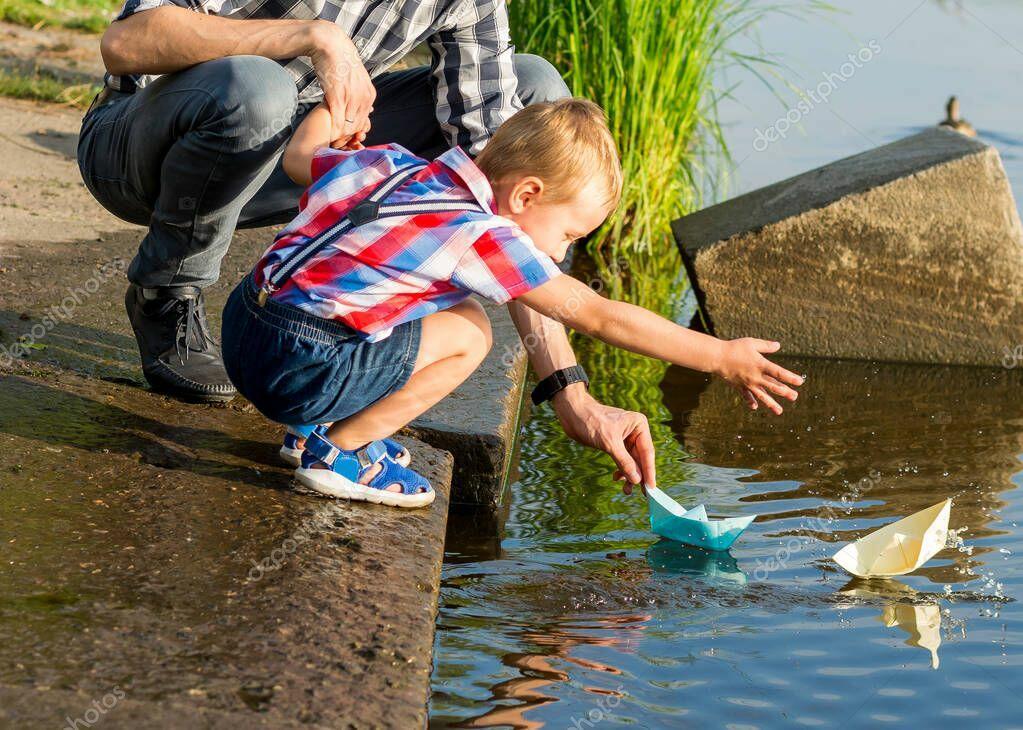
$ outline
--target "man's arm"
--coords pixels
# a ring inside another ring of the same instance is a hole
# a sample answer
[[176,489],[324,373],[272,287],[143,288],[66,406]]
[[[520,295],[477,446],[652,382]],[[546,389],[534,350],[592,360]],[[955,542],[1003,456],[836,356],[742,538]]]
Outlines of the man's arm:
[[100,48],[106,68],[111,74],[157,74],[173,72],[206,61],[233,55],[256,55],[274,59],[286,59],[310,55],[316,46],[317,23],[303,20],[238,20],[201,13],[182,7],[164,5],[142,12],[136,12],[112,23],[102,37]]
[[276,60],[310,56],[324,92],[325,100],[332,112],[332,140],[369,131],[369,118],[376,92],[353,43],[338,25],[324,20],[283,20],[237,19],[206,14],[161,2],[166,0],[144,0],[127,6],[121,18],[111,24],[101,39],[101,53],[107,70],[113,75],[170,73],[207,61],[234,55],[256,55]]
[[[553,396],[552,404],[563,428],[569,437],[584,445],[600,449],[611,455],[617,464],[616,479],[627,479],[626,493],[632,493],[628,483],[656,486],[655,454],[647,418],[641,414],[603,405],[589,395],[584,384],[575,382]],[[543,379],[555,371],[578,364],[568,339],[564,326],[518,302],[513,301],[508,304],[510,314],[526,349],[531,365],[539,378]]]

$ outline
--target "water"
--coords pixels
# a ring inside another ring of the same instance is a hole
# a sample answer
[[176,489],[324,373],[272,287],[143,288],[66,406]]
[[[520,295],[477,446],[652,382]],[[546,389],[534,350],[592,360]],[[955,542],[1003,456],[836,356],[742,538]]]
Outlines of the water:
[[[779,71],[791,85],[803,91],[821,91],[808,99],[809,111],[798,108],[799,95],[775,81],[775,93],[740,69],[724,69],[719,87],[741,86],[719,105],[719,116],[734,163],[723,170],[729,194],[746,192],[844,157],[908,136],[940,121],[945,115],[945,103],[951,94],[959,97],[963,116],[975,126],[982,140],[997,147],[1018,196],[1023,180],[1023,138],[1019,122],[1023,106],[1017,83],[1023,68],[1023,7],[1010,0],[943,2],[932,0],[861,0],[855,3],[847,1],[833,3],[840,11],[822,16],[769,14],[757,29],[757,38],[746,39],[736,48],[759,56],[770,54],[782,65]],[[767,143],[757,140],[773,126],[784,137]],[[792,110],[793,127],[777,122]],[[848,66],[850,54],[857,57],[854,66]]]
[[[713,515],[760,515],[728,554],[709,555],[658,539],[648,531],[643,497],[622,495],[609,481],[610,461],[567,440],[546,408],[523,426],[521,468],[500,538],[465,516],[453,515],[449,531],[433,683],[432,724],[437,727],[791,727],[960,726],[965,720],[999,728],[1023,727],[1023,489],[1023,366],[997,370],[801,360],[785,364],[810,376],[799,401],[780,418],[742,411],[732,391],[718,382],[578,341],[580,357],[595,378],[598,398],[649,414],[658,446],[659,485],[688,506],[703,501]],[[882,50],[801,121],[802,129],[758,152],[754,136],[785,113],[785,107],[749,81],[721,111],[735,159],[731,193],[750,189],[911,133],[939,119],[945,99],[955,92],[983,137],[998,147],[1017,191],[1023,181],[1017,81],[1023,63],[1023,8],[1013,3],[870,2],[840,3],[849,14],[808,21],[777,17],[760,26],[760,40],[767,49],[782,50],[799,86],[808,87],[873,38]],[[853,581],[828,559],[841,544],[946,497],[953,497],[950,545],[923,568],[897,580]]]
[[[648,532],[643,498],[626,497],[609,486],[605,463],[568,441],[549,418],[535,417],[524,430],[521,475],[500,546],[479,545],[457,519],[450,530],[434,681],[433,720],[437,727],[568,727],[594,710],[611,711],[606,726],[694,726],[703,721],[731,727],[855,727],[923,721],[943,724],[976,717],[992,727],[1009,727],[1023,715],[1023,610],[1017,600],[1023,589],[1023,498],[1017,487],[1023,483],[1023,382],[1018,372],[806,361],[792,363],[811,375],[800,402],[781,419],[741,411],[730,389],[672,368],[661,384],[664,405],[654,413],[668,422],[658,429],[660,484],[686,504],[706,503],[711,513],[760,515],[729,554],[712,555],[660,540]],[[961,539],[911,576],[885,581],[852,581],[828,560],[840,544],[887,522],[948,497],[954,498],[951,525]]]

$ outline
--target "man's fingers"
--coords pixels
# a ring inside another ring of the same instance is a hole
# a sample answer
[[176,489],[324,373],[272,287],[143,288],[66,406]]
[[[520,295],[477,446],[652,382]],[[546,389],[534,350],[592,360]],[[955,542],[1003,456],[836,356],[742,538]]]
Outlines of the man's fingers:
[[371,126],[370,117],[373,111],[373,105],[376,93],[372,83],[367,80],[366,85],[367,87],[360,96],[360,102],[356,111],[356,130],[361,131],[368,132]]
[[781,348],[780,342],[757,339],[753,341],[754,347],[758,352],[765,353],[771,353],[776,352]]
[[638,462],[641,473],[641,483],[650,486],[656,486],[656,468],[655,451],[648,421],[644,416],[637,414],[637,421],[632,431],[626,438],[626,443],[634,460]]
[[345,134],[351,135],[360,129],[362,123],[362,119],[359,113],[359,108],[354,100],[348,99],[342,114],[342,128]]
[[331,85],[329,91],[325,90],[324,99],[331,116],[331,136],[333,140],[348,139],[351,135],[351,131],[348,129],[349,125],[344,122],[344,114],[348,103],[347,94],[341,93]]
[[368,132],[370,125],[369,118],[375,99],[376,91],[364,68],[354,70],[350,77],[351,97],[345,116],[347,129],[353,133],[364,131]]
[[755,395],[757,399],[770,409],[774,413],[778,415],[782,414],[783,410],[781,406],[765,391],[760,386],[750,386],[750,391]]
[[746,388],[740,388],[741,394],[748,407],[752,410],[758,409],[758,402],[756,398],[750,390]]
[[632,484],[638,484],[641,480],[641,476],[635,462],[622,441],[617,443],[611,444],[609,452],[620,470]]

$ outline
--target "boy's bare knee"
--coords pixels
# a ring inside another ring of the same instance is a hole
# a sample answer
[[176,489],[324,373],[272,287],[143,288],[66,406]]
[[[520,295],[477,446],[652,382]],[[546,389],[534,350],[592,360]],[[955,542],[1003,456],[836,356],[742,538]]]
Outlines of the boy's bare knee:
[[468,299],[456,305],[458,313],[468,321],[467,336],[468,352],[475,355],[482,360],[492,347],[492,330],[489,318],[482,306],[476,300]]

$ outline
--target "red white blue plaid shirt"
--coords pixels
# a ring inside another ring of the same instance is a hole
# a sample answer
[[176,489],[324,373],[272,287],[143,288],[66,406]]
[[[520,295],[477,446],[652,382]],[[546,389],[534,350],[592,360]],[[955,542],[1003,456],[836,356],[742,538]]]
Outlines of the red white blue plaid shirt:
[[[561,271],[515,222],[498,215],[492,188],[483,173],[460,147],[454,147],[435,159],[388,196],[387,203],[428,202],[433,199],[469,201],[478,205],[478,210],[433,212],[379,218],[354,228],[327,245],[297,269],[269,296],[320,317],[340,320],[373,341],[385,338],[395,326],[447,308],[475,293],[497,303],[505,303],[556,277]],[[381,182],[400,168],[427,162],[395,143],[350,152],[321,147],[312,160],[312,183],[300,200],[298,216],[280,233],[254,269],[253,279],[260,288],[284,261],[338,221]]]

